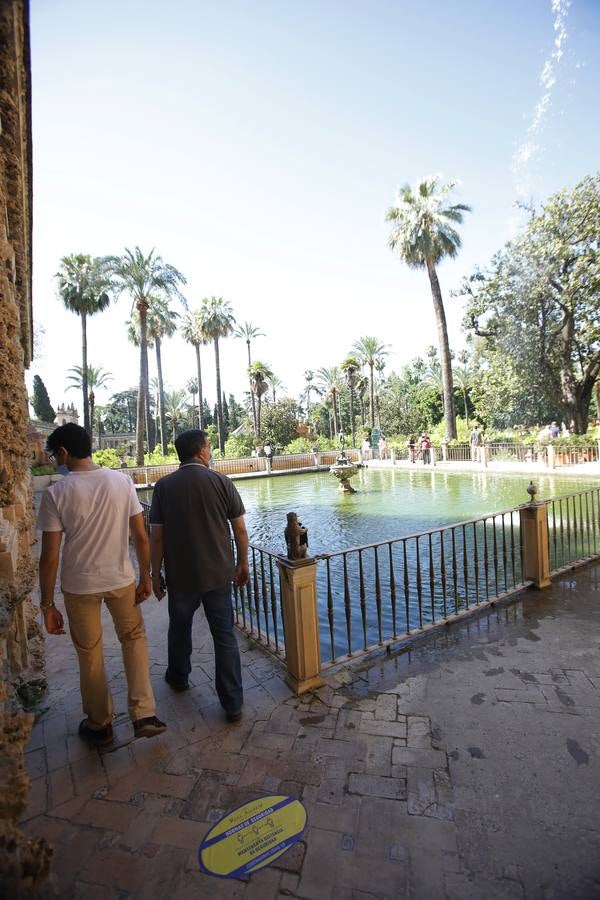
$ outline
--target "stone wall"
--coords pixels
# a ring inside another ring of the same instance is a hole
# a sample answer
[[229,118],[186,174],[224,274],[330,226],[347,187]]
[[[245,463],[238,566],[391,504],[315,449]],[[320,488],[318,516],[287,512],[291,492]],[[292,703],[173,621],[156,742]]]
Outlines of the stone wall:
[[29,12],[26,0],[0,0],[0,895],[8,897],[34,897],[48,892],[44,884],[52,853],[44,840],[28,840],[16,826],[27,804],[29,778],[24,769],[24,750],[34,717],[21,709],[46,687],[43,672],[43,637],[31,596],[36,574],[30,547],[34,539],[32,498],[27,435],[28,414],[24,371],[32,358],[31,272],[32,196],[31,157],[31,106],[29,40]]

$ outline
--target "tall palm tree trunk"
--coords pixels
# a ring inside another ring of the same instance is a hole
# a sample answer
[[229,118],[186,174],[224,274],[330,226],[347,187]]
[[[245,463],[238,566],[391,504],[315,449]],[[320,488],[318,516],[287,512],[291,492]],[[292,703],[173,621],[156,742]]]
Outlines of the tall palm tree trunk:
[[370,412],[371,428],[375,428],[375,415],[374,392],[374,363],[370,361],[369,365],[370,371]]
[[355,446],[355,432],[354,409],[354,391],[351,386],[349,391],[350,397],[350,412],[351,428],[352,448],[356,447]]
[[443,386],[444,416],[446,432],[446,436],[449,440],[456,439],[456,419],[454,405],[452,370],[447,326],[441,291],[434,263],[427,259],[427,269],[429,277],[436,320],[437,325]]
[[224,433],[223,412],[222,401],[221,380],[220,369],[219,346],[218,338],[214,337],[214,341],[216,380],[217,404],[217,424],[219,444],[219,449],[222,457],[224,454]]
[[195,347],[197,367],[198,389],[198,415],[199,429],[203,430],[204,425],[203,420],[203,398],[202,383],[201,368],[200,349],[200,345],[196,343]]
[[84,428],[92,438],[92,433],[90,420],[88,386],[88,375],[87,344],[86,313],[81,311],[82,343],[82,383],[83,405],[83,414]]
[[[253,391],[252,390],[252,380],[250,377],[250,392],[252,411],[253,424],[255,433],[258,437],[257,417],[256,406],[256,399]],[[248,368],[250,371],[251,363],[251,354],[250,341],[248,338],[247,342],[248,364]]]
[[464,408],[465,412],[466,426],[467,430],[469,427],[469,416],[468,409],[467,392],[464,386],[462,390],[463,396]]
[[164,405],[164,388],[162,370],[161,347],[160,339],[157,336],[155,340],[158,387],[158,415],[160,427],[161,448],[164,456],[167,452],[167,443],[166,420]]
[[136,466],[144,466],[144,444],[145,428],[146,398],[148,389],[147,378],[148,367],[147,362],[147,316],[148,304],[142,300],[137,305],[140,321],[140,370],[136,420]]

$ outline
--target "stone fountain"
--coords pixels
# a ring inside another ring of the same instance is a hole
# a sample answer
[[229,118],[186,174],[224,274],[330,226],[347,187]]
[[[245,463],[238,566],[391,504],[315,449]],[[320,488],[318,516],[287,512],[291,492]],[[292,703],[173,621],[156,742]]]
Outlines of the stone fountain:
[[330,467],[330,473],[338,479],[339,483],[339,490],[348,493],[354,493],[355,490],[350,483],[350,478],[354,476],[358,471],[358,466],[348,459],[345,453],[344,446],[344,436],[342,432],[340,435],[340,453],[337,458],[335,464]]

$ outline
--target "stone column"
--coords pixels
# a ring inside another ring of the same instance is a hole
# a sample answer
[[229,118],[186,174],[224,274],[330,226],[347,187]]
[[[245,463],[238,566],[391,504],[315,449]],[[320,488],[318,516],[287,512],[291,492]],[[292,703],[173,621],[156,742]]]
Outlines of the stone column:
[[390,450],[390,455],[391,465],[394,466],[396,465],[396,451],[393,447]]
[[280,577],[283,622],[285,639],[287,674],[285,679],[289,686],[299,695],[322,685],[323,681],[320,675],[321,664],[316,585],[316,560],[310,558],[296,561],[281,557],[277,561]]
[[523,579],[532,581],[535,588],[542,589],[551,586],[549,563],[549,538],[546,502],[533,502],[520,509],[520,519]]
[[555,448],[550,442],[547,446],[547,456],[548,466],[551,470],[555,468]]
[[448,440],[444,439],[441,443],[442,456],[442,460],[444,463],[448,461]]
[[272,458],[270,457],[265,457],[266,470],[267,474],[271,474],[272,470]]

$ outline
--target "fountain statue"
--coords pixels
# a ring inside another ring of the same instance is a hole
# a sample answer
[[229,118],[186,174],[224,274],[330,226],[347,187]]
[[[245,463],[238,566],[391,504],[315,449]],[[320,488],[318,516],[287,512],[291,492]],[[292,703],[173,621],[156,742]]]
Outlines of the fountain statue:
[[295,512],[289,512],[287,515],[287,525],[285,529],[284,534],[287,550],[287,558],[290,560],[297,560],[306,558],[308,546],[307,528],[302,525],[299,521]]
[[355,489],[350,484],[349,479],[355,475],[358,470],[358,466],[348,459],[344,451],[345,439],[342,431],[339,436],[340,451],[335,464],[330,467],[330,473],[336,477],[339,481],[339,490],[348,493],[354,493]]

